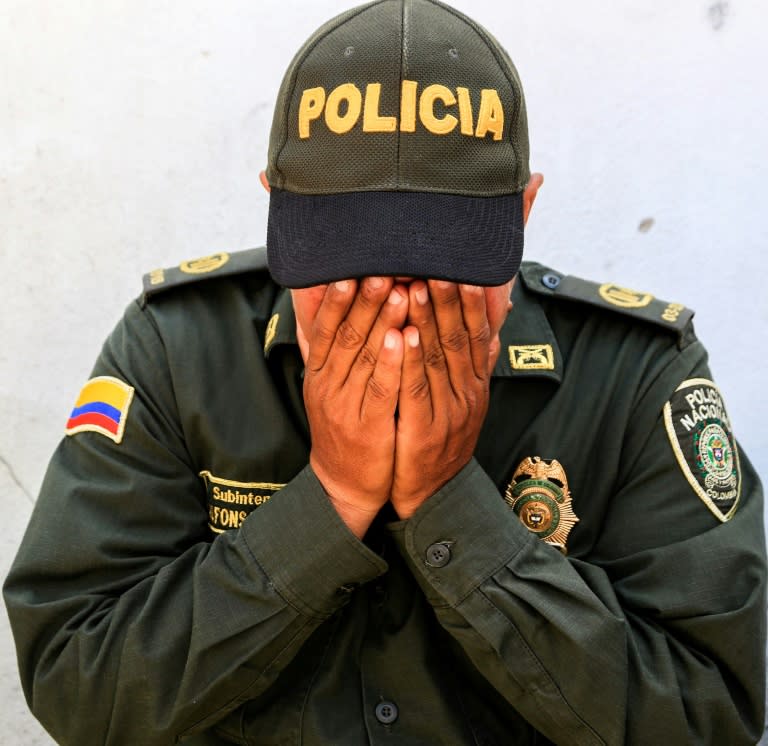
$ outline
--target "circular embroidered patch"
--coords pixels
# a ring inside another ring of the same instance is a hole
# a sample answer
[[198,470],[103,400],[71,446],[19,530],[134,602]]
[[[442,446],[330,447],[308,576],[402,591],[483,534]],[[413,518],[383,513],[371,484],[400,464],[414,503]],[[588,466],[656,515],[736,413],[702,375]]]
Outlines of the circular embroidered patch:
[[737,507],[741,489],[741,477],[738,451],[721,393],[715,384],[707,379],[698,378],[684,381],[665,405],[663,410],[666,429],[674,452],[685,477],[696,493],[719,520],[726,521],[731,518]]

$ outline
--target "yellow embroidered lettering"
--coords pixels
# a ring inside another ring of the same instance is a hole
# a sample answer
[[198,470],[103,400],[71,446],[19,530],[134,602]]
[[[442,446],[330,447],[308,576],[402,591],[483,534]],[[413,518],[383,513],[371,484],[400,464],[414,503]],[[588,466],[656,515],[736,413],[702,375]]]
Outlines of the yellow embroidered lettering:
[[[354,84],[349,83],[338,86],[328,96],[325,108],[325,120],[329,129],[336,134],[345,134],[353,128],[359,119],[362,107],[362,96],[358,88]],[[342,114],[342,108],[346,109]]]
[[674,323],[678,318],[680,314],[685,308],[683,305],[676,303],[670,303],[666,308],[662,314],[662,319],[671,323]]
[[[490,133],[495,142],[503,139],[505,113],[498,91],[494,89],[483,89],[480,93],[479,109],[475,113],[470,88],[457,86],[455,92],[441,84],[428,85],[419,93],[419,82],[403,79],[400,92],[399,116],[380,114],[382,83],[367,83],[364,94],[354,83],[343,83],[326,95],[326,91],[319,87],[304,90],[299,104],[298,123],[300,139],[310,138],[312,123],[323,115],[329,131],[342,135],[348,133],[362,120],[362,131],[366,133],[415,132],[418,119],[426,130],[437,135],[447,135],[458,128],[462,135],[484,139]],[[444,110],[457,106],[457,116]]]
[[474,136],[473,115],[469,89],[462,87],[457,87],[457,93],[459,110],[460,130],[463,135]]
[[420,119],[425,128],[434,134],[443,135],[450,133],[458,124],[458,120],[455,116],[447,114],[442,118],[436,117],[434,111],[435,102],[439,99],[446,106],[453,106],[456,102],[455,96],[447,87],[437,84],[433,84],[424,89],[420,98],[419,111]]
[[301,139],[306,139],[310,137],[310,122],[319,118],[323,111],[325,100],[325,90],[321,87],[318,87],[304,90],[300,101],[298,118],[299,122],[299,135]]
[[363,132],[394,132],[397,128],[397,118],[393,116],[381,116],[379,112],[381,85],[380,83],[371,83],[367,85],[364,104],[363,119]]
[[400,131],[405,132],[415,132],[416,126],[417,100],[417,93],[418,83],[414,81],[402,80],[401,96],[400,117]]
[[504,111],[496,89],[483,89],[481,93],[481,99],[476,132],[475,133],[476,137],[483,138],[490,132],[493,133],[493,139],[497,141],[501,140],[503,135],[504,121]]

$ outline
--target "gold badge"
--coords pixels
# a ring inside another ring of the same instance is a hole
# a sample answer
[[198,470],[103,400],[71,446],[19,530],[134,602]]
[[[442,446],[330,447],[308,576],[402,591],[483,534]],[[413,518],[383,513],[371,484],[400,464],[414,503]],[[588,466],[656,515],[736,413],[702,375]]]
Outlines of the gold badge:
[[193,260],[183,262],[179,267],[182,272],[189,274],[202,274],[211,272],[217,270],[229,261],[229,254],[223,252]]
[[554,355],[552,346],[548,344],[542,345],[510,345],[508,349],[512,368],[516,370],[554,370],[555,366],[554,361]]
[[611,283],[607,283],[602,285],[599,289],[599,294],[604,300],[613,305],[624,308],[641,308],[650,304],[653,299],[653,295],[646,293],[637,291],[619,286]]
[[505,499],[526,527],[544,541],[566,552],[566,542],[571,529],[579,520],[572,508],[572,502],[565,472],[561,464],[556,460],[546,461],[537,456],[524,459],[516,470],[505,494]]

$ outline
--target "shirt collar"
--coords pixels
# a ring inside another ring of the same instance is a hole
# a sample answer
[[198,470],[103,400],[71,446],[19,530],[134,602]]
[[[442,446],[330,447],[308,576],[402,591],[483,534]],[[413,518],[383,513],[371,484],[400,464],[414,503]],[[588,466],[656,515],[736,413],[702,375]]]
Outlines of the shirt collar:
[[562,378],[563,361],[557,340],[542,307],[535,296],[526,291],[519,277],[514,286],[511,298],[513,306],[500,332],[501,351],[493,373],[494,377],[541,377],[560,382]]
[[296,345],[297,343],[295,315],[291,295],[289,289],[281,288],[277,294],[270,319],[265,333],[264,354],[268,359],[272,349],[277,346],[287,344]]

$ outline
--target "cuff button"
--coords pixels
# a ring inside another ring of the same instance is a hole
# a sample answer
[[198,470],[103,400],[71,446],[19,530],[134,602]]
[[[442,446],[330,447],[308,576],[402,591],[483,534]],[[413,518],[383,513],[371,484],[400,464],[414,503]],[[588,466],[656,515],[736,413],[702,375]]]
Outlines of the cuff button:
[[426,564],[431,567],[440,568],[448,564],[451,558],[451,551],[449,545],[444,542],[438,542],[429,546],[426,551]]

